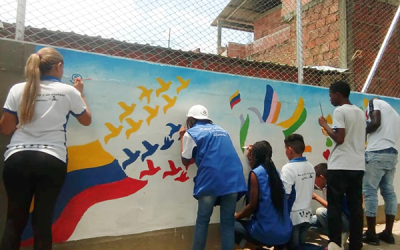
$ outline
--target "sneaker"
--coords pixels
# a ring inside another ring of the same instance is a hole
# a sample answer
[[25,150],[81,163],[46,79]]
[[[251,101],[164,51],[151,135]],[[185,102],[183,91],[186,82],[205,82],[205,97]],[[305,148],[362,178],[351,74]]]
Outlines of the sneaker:
[[362,238],[362,242],[367,243],[365,244],[376,245],[380,245],[379,239],[377,235],[375,234],[370,233],[369,231],[365,231],[363,234]]
[[382,232],[378,234],[378,238],[383,241],[389,244],[395,244],[395,240],[393,234],[390,234],[385,231],[382,231]]
[[327,250],[341,250],[343,249],[334,242],[330,242],[327,247]]

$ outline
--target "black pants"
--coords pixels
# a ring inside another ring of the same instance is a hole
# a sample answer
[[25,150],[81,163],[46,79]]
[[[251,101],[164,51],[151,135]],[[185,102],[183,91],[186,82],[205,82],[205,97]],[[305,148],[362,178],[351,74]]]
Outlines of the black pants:
[[342,209],[344,194],[346,194],[347,201],[350,212],[350,237],[349,250],[360,250],[362,247],[363,214],[362,201],[362,183],[364,171],[338,170],[328,170],[327,179],[327,190],[328,212],[328,219],[329,237],[331,242],[335,242],[339,246],[341,246],[342,221]]
[[16,250],[20,248],[21,236],[28,220],[30,205],[34,196],[34,209],[32,213],[32,224],[34,239],[34,250],[48,250],[52,249],[52,233],[51,229],[55,204],[66,175],[67,169],[66,163],[48,154],[37,151],[22,151],[12,155],[5,161],[3,178],[8,198],[8,208],[6,225],[2,241],[0,245],[0,250]]

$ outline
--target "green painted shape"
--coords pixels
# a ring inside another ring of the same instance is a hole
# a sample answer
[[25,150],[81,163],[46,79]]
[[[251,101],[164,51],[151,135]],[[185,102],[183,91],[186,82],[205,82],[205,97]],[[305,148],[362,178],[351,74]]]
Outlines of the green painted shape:
[[330,139],[332,138],[327,137],[326,144],[327,147],[331,147],[333,144],[332,140]]
[[250,121],[248,113],[245,121],[243,125],[240,130],[240,146],[243,153],[244,153],[244,148],[246,139],[248,134],[249,125]]
[[307,117],[307,112],[305,108],[304,108],[299,119],[290,127],[287,129],[283,131],[285,137],[286,137],[294,133],[305,121]]

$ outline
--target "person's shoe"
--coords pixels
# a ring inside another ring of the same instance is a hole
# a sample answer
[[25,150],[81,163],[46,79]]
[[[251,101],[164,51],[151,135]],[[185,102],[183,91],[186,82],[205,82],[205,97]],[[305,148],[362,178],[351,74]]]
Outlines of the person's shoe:
[[393,234],[389,234],[388,232],[384,231],[382,231],[382,232],[378,234],[378,238],[383,241],[389,244],[395,244],[395,240]]
[[363,234],[362,238],[362,242],[367,243],[365,244],[375,245],[379,245],[380,243],[378,236],[375,234],[370,233],[369,231],[365,231]]

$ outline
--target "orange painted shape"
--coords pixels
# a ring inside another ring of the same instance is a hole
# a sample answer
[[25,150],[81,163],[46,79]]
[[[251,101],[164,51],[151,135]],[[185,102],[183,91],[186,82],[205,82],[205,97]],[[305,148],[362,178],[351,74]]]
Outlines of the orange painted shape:
[[273,119],[271,122],[272,124],[276,123],[277,119],[278,119],[281,108],[281,102],[277,102],[276,108]]

